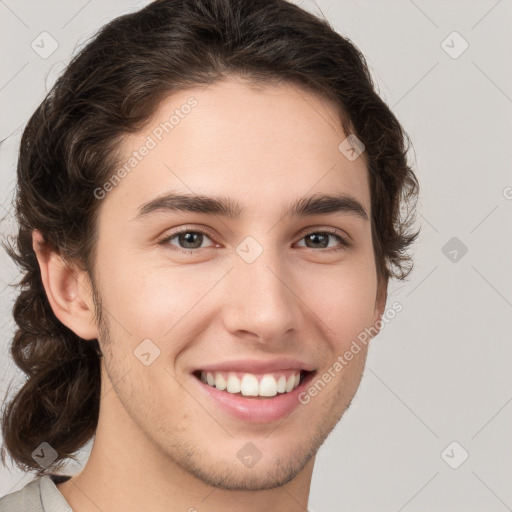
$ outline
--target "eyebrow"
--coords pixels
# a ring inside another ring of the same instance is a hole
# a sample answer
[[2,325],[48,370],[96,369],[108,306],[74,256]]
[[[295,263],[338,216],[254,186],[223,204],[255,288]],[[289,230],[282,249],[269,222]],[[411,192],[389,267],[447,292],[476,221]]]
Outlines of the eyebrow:
[[[221,216],[236,220],[243,216],[245,209],[236,201],[231,198],[222,196],[218,197],[172,193],[167,194],[144,203],[139,209],[134,221],[157,212],[194,212],[209,215]],[[347,194],[332,195],[326,194],[316,194],[312,196],[299,198],[287,208],[282,216],[293,217],[302,217],[343,213],[354,215],[368,222],[369,217],[363,205],[355,198]]]

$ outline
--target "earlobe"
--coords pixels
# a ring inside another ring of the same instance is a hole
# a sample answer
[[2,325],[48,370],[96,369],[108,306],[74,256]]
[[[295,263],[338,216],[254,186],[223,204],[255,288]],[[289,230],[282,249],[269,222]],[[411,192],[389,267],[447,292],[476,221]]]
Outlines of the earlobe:
[[39,230],[34,230],[32,234],[32,245],[38,261],[43,285],[50,305],[56,317],[73,332],[83,339],[95,339],[98,335],[94,312],[94,306],[86,272],[71,267],[61,256],[58,252],[48,246]]

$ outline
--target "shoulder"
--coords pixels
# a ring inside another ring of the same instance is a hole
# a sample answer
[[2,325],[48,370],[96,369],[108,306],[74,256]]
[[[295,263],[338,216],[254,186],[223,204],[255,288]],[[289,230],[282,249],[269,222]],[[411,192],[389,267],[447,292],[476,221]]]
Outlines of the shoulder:
[[32,481],[19,490],[0,498],[0,512],[72,512],[71,508],[57,488],[55,484],[64,481],[70,477],[59,476],[55,475],[46,475]]
[[0,512],[20,512],[24,511],[29,512],[38,512],[43,511],[40,494],[40,479],[36,479],[23,487],[24,488],[0,498]]

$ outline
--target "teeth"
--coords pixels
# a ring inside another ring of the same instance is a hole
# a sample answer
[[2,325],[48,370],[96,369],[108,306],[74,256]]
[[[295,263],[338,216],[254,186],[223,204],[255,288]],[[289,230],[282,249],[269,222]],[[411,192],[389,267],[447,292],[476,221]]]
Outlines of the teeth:
[[234,394],[239,393],[241,390],[241,382],[235,375],[231,374],[228,375],[227,386],[227,391]]
[[240,393],[244,396],[256,396],[271,397],[275,396],[279,393],[288,393],[297,387],[300,382],[300,370],[286,378],[283,374],[276,379],[273,374],[266,374],[262,376],[260,381],[255,375],[248,373],[244,374],[242,379],[232,372],[227,373],[227,380],[221,372],[201,372],[201,381],[220,390],[229,392],[233,394]]
[[270,375],[265,375],[262,379],[259,386],[259,394],[262,396],[269,396],[269,397],[277,395],[277,383],[274,377]]
[[285,376],[282,376],[278,379],[277,384],[277,391],[278,393],[282,393],[286,392],[286,385],[287,381]]
[[293,390],[295,383],[295,378],[292,374],[287,380],[285,391],[285,392],[289,392]]
[[220,390],[225,390],[227,386],[227,384],[225,380],[222,375],[223,374],[218,373],[215,377],[215,387]]
[[[257,378],[253,375],[245,374],[241,382],[240,389],[242,395],[247,396],[258,396],[259,392],[259,386]],[[233,377],[238,380],[237,376]]]

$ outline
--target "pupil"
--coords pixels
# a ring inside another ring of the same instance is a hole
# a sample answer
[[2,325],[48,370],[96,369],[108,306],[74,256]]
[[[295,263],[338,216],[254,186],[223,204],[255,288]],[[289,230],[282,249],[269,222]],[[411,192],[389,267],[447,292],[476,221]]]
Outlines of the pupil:
[[[202,240],[202,234],[200,233],[183,233],[185,234],[180,234],[180,243],[184,244],[186,248],[196,248],[201,246]],[[199,245],[197,245],[197,240],[199,237]],[[194,244],[194,239],[196,244],[195,246]],[[188,245],[192,243],[192,246]]]
[[326,247],[327,245],[327,236],[323,234],[318,234],[314,233],[316,234],[311,234],[308,236],[308,240],[315,242],[316,241],[317,243],[318,239],[319,239],[325,243],[321,243],[321,247]]

